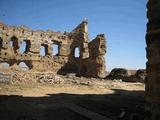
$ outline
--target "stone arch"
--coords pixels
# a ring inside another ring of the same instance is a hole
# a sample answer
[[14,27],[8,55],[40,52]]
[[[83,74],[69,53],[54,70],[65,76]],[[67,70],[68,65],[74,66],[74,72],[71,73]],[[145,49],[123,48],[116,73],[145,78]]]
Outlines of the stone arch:
[[11,65],[7,62],[2,62],[1,61],[0,66],[4,68],[9,68],[10,66]]
[[41,44],[40,51],[40,56],[45,56],[49,54],[48,49],[48,44]]
[[19,50],[21,54],[26,53],[30,51],[31,44],[30,40],[23,40],[22,42],[21,40],[20,46],[20,50]]
[[[73,41],[71,45],[70,46],[70,58],[72,59],[77,58],[81,58],[81,54],[82,48],[80,43],[76,41]],[[77,57],[75,56],[76,50],[78,54],[77,53]]]
[[75,47],[74,50],[74,56],[75,58],[79,58],[80,56],[80,48],[79,47]]
[[29,66],[27,66],[27,64],[23,61],[22,61],[18,63],[19,68],[22,70],[29,70]]
[[18,41],[18,38],[14,36],[12,38],[11,36],[10,43],[10,47],[12,47],[15,54],[16,52],[17,54],[17,50],[19,49]]
[[[27,70],[28,70],[33,68],[32,61],[30,60],[21,60],[17,62],[17,64],[19,67],[24,67],[25,68],[26,66]],[[22,64],[22,66],[19,66],[20,65]],[[25,66],[23,66],[23,65],[24,65]]]
[[59,56],[60,54],[61,43],[57,41],[53,40],[51,41],[53,42],[51,46],[52,48],[52,55],[55,56]]

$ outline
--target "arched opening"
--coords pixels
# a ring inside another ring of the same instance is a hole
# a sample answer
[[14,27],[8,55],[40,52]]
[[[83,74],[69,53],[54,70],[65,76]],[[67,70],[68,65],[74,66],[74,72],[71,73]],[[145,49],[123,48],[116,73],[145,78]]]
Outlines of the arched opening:
[[58,44],[54,44],[56,43],[52,44],[52,55],[54,56],[58,56],[59,54],[59,49],[60,49]]
[[26,53],[30,50],[30,48],[31,44],[29,40],[24,40],[20,43],[20,47],[19,51],[21,54]]
[[14,52],[17,53],[17,51],[19,48],[18,43],[18,39],[16,37],[12,37],[9,44],[10,44],[10,47],[13,48]]
[[1,64],[0,62],[0,66],[4,68],[9,68],[10,66],[10,64],[6,62],[2,62]]
[[18,65],[21,70],[29,70],[29,67],[27,66],[25,62],[20,62]]
[[48,45],[46,44],[42,44],[40,48],[40,56],[44,56],[48,55]]
[[45,56],[45,48],[46,47],[42,46],[40,48],[40,56]]
[[80,50],[77,46],[74,51],[74,56],[75,58],[79,58],[80,56]]
[[0,38],[0,51],[1,51],[3,44],[2,46],[3,42],[3,41],[1,37]]

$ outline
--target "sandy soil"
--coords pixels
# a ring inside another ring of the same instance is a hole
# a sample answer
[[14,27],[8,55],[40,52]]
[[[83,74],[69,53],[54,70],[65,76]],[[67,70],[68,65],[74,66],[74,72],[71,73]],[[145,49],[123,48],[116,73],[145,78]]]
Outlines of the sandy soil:
[[144,112],[144,84],[140,83],[133,83],[117,82],[107,81],[108,86],[96,86],[78,85],[74,84],[70,85],[69,84],[61,85],[49,85],[35,84],[27,85],[23,84],[11,85],[0,84],[0,119],[5,120],[52,120],[50,119],[59,120],[110,120],[108,119],[117,120],[127,120],[131,119],[142,120]]
[[24,84],[8,85],[4,84],[0,84],[0,94],[3,95],[15,95],[30,96],[34,96],[38,97],[41,96],[45,96],[48,94],[68,93],[71,94],[114,94],[115,89],[120,89],[126,91],[126,92],[122,94],[125,94],[130,91],[144,91],[145,87],[143,83],[136,83],[118,82],[113,82],[109,81],[107,86],[96,86],[78,85],[70,85],[66,84],[60,85],[59,84],[53,85],[33,84],[29,85]]

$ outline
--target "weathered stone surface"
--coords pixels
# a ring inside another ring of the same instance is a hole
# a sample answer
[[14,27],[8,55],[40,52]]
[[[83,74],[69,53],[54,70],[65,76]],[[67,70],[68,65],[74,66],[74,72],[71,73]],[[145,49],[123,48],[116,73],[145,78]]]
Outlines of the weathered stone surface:
[[0,73],[0,83],[10,83],[12,79],[12,74]]
[[41,74],[38,80],[40,83],[51,84],[60,84],[64,82],[64,79],[61,77],[52,73],[50,74]]
[[118,81],[120,80],[126,82],[140,82],[144,83],[145,82],[146,74],[146,70],[142,69],[136,70],[128,70],[124,68],[115,68],[108,74],[110,75],[106,76],[106,79],[116,80],[115,81],[117,80]]
[[113,79],[123,79],[129,76],[128,70],[123,68],[114,68],[110,73],[108,77],[106,78]]
[[140,70],[137,70],[136,75],[135,73],[136,78],[141,80],[144,81],[146,77],[146,70],[142,69],[138,69]]
[[[35,31],[30,29],[25,26],[8,26],[0,22],[0,63],[8,63],[10,67],[6,69],[12,71],[19,70],[19,65],[21,62],[25,63],[28,68],[33,71],[40,72],[47,72],[47,71],[60,74],[75,73],[80,76],[95,77],[105,77],[105,60],[104,55],[106,52],[106,40],[104,34],[99,35],[93,40],[89,43],[88,32],[88,22],[85,20],[74,29],[74,31],[61,33],[62,32],[55,32],[51,30],[46,31],[38,30]],[[75,49],[79,47],[79,57],[75,57]],[[58,53],[54,54],[54,50],[53,45],[57,45]],[[41,50],[39,49],[44,48]]]
[[12,81],[10,82],[14,84],[17,83],[32,84],[36,83],[51,84],[59,84],[64,83],[64,80],[61,76],[51,72],[37,72],[27,71],[25,72],[21,71],[17,71],[15,72],[14,72],[12,76]]
[[148,60],[146,64],[147,68],[146,73],[147,71],[146,84],[146,105],[145,109],[146,113],[145,120],[159,120],[160,118],[160,38],[160,14],[159,16],[160,10],[160,1],[158,0],[148,0],[147,9],[148,7],[147,15],[148,19],[147,30],[146,39],[147,49],[146,47],[147,54],[146,56]]

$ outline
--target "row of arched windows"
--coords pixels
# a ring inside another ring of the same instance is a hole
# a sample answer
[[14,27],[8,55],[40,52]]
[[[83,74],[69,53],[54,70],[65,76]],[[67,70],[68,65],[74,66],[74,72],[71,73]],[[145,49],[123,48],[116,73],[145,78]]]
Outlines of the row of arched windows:
[[[29,52],[31,45],[31,44],[30,40],[23,40],[20,44],[19,46],[18,41],[18,39],[16,37],[12,37],[9,42],[9,46],[14,49],[12,50],[16,53],[19,52],[21,54]],[[52,50],[52,54],[53,56],[57,56],[59,55],[60,45],[58,44],[54,44],[54,42],[51,46]],[[41,44],[40,50],[39,53],[40,51],[40,56],[44,56],[48,55],[48,45],[46,44]],[[3,41],[2,38],[0,38],[0,51],[2,48]]]
[[[40,48],[40,56],[45,56],[49,54],[48,47],[48,45],[46,44],[42,44]],[[60,46],[56,44],[52,44],[51,46],[52,50],[52,55],[54,56],[58,56],[59,54],[60,47],[59,49]]]
[[[18,39],[16,37],[12,37],[9,42],[9,46],[13,48],[13,50],[15,53],[19,52],[21,54],[29,52],[31,45],[31,44],[30,40],[23,40],[20,44],[19,46],[18,43]],[[51,45],[52,51],[51,55],[56,56],[60,55],[59,54],[60,46],[58,43],[54,43]],[[48,48],[48,44],[41,44],[40,50],[39,53],[40,51],[40,56],[45,56],[49,54]],[[76,47],[74,50],[74,56],[75,58],[79,58],[80,56],[80,51],[79,47]],[[2,48],[3,39],[1,38],[0,38],[0,51]]]

